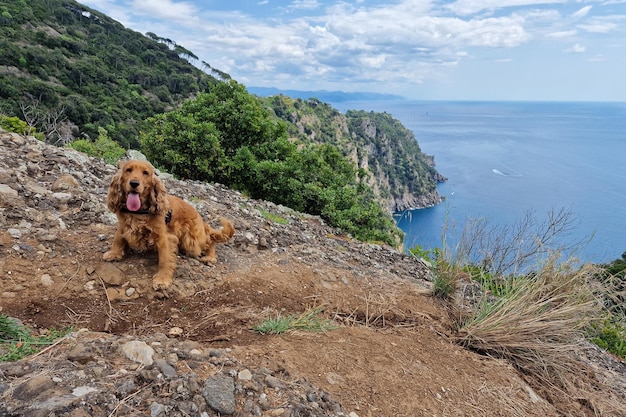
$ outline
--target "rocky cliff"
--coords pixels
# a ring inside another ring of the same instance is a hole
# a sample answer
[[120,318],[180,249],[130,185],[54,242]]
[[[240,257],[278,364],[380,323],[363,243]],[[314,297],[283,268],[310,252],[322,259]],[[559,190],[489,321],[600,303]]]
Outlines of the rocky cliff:
[[291,136],[304,142],[327,143],[335,145],[361,169],[368,175],[363,178],[374,190],[377,197],[391,213],[400,212],[408,209],[428,207],[439,203],[442,199],[436,188],[437,183],[448,180],[435,169],[434,156],[424,154],[420,148],[414,134],[389,114],[351,110],[344,114],[316,99],[303,100],[280,96],[275,96],[264,100],[279,118],[288,123],[288,131]]

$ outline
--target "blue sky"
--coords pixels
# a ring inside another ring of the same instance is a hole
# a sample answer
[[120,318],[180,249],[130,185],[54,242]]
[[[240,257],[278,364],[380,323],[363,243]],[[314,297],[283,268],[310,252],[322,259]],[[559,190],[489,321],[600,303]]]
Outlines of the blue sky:
[[626,101],[626,0],[457,0],[453,1],[423,0],[290,0],[89,0],[82,3],[115,19],[128,28],[144,33],[151,32],[172,40],[191,51],[203,61],[227,73],[246,86],[275,87],[282,89],[361,91],[398,94],[413,99]]

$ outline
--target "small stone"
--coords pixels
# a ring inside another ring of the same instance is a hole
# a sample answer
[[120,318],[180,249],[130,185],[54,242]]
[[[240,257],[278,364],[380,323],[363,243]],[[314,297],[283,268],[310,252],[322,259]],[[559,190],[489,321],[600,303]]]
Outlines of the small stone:
[[86,282],[83,287],[84,290],[86,291],[90,291],[94,289],[95,287],[96,282],[95,280],[91,280],[91,281]]
[[41,280],[41,284],[45,287],[49,287],[55,284],[54,283],[54,282],[49,274],[43,274],[40,279]]
[[252,374],[250,370],[246,369],[244,369],[238,373],[238,379],[245,381],[248,381],[252,379]]
[[79,184],[77,180],[70,174],[61,174],[55,181],[52,186],[52,191],[64,191],[78,188]]
[[229,415],[233,414],[235,411],[235,388],[234,381],[232,378],[222,374],[218,374],[207,379],[201,392],[208,406],[215,411],[222,414]]
[[203,355],[203,351],[199,349],[194,349],[196,348],[189,350],[189,354],[193,356],[201,356]]
[[341,375],[331,372],[330,372],[326,374],[326,379],[328,383],[332,385],[343,382],[345,380],[344,379]]
[[97,388],[86,386],[81,386],[73,389],[72,394],[77,397],[82,397],[88,394],[93,392],[97,392],[98,390]]
[[271,388],[285,388],[285,385],[280,379],[270,375],[266,376],[265,381]]
[[46,391],[53,389],[55,385],[50,377],[43,375],[38,375],[29,379],[17,386],[13,392],[13,397],[20,400],[29,402],[38,397]]
[[132,287],[130,287],[126,289],[125,293],[127,297],[131,297],[136,291],[136,289]]
[[72,195],[68,193],[56,192],[52,194],[53,198],[57,200],[59,203],[66,204],[72,197]]
[[2,293],[2,298],[14,298],[18,295],[14,292],[7,291]]
[[167,406],[156,402],[153,402],[150,406],[150,413],[151,417],[157,417],[163,415],[163,416],[167,415],[168,410],[169,411],[170,407]]
[[358,414],[354,412],[350,412],[349,417],[359,417],[359,415]]
[[105,283],[116,286],[121,285],[124,280],[125,276],[124,272],[120,268],[113,264],[104,262],[96,265],[95,271]]
[[169,378],[173,378],[177,376],[177,373],[174,367],[173,367],[164,360],[162,359],[158,359],[154,362],[159,368],[162,374],[167,377]]
[[22,236],[22,232],[18,229],[13,228],[9,228],[8,230],[7,228],[7,232],[12,238],[16,239],[20,239]]
[[118,289],[111,287],[109,288],[107,288],[106,291],[107,297],[109,301],[113,301],[117,300],[121,297],[121,293]]
[[173,337],[180,337],[184,332],[184,330],[182,328],[178,327],[173,327],[169,330],[168,335],[168,336]]
[[144,342],[140,341],[131,341],[126,343],[121,346],[121,352],[129,359],[140,364],[148,366],[153,364],[153,360],[152,357],[155,352],[153,348],[148,345]]
[[94,361],[94,355],[92,349],[88,346],[82,343],[77,343],[73,348],[67,355],[67,359],[71,361],[80,363],[85,364],[91,361]]

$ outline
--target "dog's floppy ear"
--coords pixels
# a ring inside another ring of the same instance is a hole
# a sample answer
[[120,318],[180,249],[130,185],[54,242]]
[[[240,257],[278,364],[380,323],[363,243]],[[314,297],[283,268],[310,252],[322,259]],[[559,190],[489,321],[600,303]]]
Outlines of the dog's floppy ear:
[[116,212],[123,206],[124,202],[124,192],[122,187],[121,180],[122,174],[127,161],[120,160],[117,164],[118,170],[111,180],[108,190],[107,199],[107,205],[110,211]]
[[166,189],[162,181],[158,177],[154,170],[151,178],[152,184],[150,195],[150,204],[149,211],[154,214],[168,213],[167,212],[170,208],[169,200],[167,198],[167,194]]

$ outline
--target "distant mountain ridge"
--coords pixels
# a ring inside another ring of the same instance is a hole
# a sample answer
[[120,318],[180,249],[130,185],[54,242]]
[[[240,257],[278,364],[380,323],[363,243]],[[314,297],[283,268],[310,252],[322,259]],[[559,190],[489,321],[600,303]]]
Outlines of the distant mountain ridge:
[[253,94],[263,97],[267,97],[277,95],[283,95],[294,98],[299,98],[305,100],[311,98],[315,98],[321,101],[335,103],[349,101],[367,101],[390,100],[406,100],[406,98],[398,95],[369,92],[350,92],[338,91],[316,90],[285,90],[272,87],[247,87],[248,91]]

